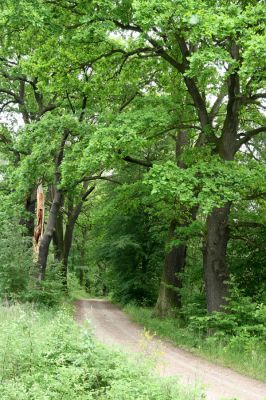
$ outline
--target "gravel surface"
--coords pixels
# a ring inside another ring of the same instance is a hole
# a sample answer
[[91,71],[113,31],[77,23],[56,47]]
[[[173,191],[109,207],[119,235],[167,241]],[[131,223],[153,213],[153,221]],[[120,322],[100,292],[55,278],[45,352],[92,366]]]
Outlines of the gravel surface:
[[243,400],[266,400],[266,385],[263,383],[254,379],[246,377],[228,368],[221,367],[174,346],[166,341],[161,340],[145,335],[143,328],[130,321],[127,315],[114,305],[107,301],[96,299],[89,300],[80,300],[76,302],[76,318],[79,323],[88,320],[91,324],[94,335],[101,342],[107,345],[119,348],[125,352],[137,352],[142,353],[144,358],[149,357],[155,357],[157,365],[156,370],[161,376],[178,376],[179,380],[184,384],[193,386],[204,385],[208,400],[236,399]]

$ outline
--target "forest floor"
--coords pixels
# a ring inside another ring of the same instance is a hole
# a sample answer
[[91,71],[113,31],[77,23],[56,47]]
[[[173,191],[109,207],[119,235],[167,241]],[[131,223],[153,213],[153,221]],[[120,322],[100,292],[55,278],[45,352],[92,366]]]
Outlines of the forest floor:
[[166,341],[160,340],[150,334],[138,325],[132,322],[125,313],[116,306],[107,301],[98,299],[89,299],[76,301],[76,318],[79,323],[87,321],[91,324],[93,333],[98,340],[105,344],[130,353],[141,353],[144,359],[150,359],[155,361],[156,371],[162,376],[177,376],[182,384],[198,387],[203,385],[206,391],[207,400],[213,400],[228,399],[233,400],[237,399],[242,400],[262,400],[266,399],[266,384],[251,378],[246,377],[225,367],[218,366],[177,347]]

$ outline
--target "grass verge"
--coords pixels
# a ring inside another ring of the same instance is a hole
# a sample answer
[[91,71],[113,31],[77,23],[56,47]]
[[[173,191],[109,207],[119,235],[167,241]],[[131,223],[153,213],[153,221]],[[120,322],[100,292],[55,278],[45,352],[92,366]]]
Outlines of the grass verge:
[[44,307],[38,308],[31,305],[18,305],[8,307],[0,306],[0,386],[1,400],[102,400],[199,400],[204,398],[199,391],[189,392],[173,380],[161,379],[152,375],[149,368],[139,367],[139,360],[129,359],[125,356],[97,344],[92,338],[88,329],[79,327],[73,320],[67,308],[48,309]]
[[261,342],[255,338],[253,340],[244,336],[224,337],[211,336],[205,337],[202,334],[194,332],[186,327],[183,327],[181,322],[176,318],[166,318],[162,319],[152,316],[152,309],[148,308],[142,308],[132,305],[128,305],[123,309],[130,317],[134,321],[142,325],[153,334],[156,334],[158,337],[170,340],[174,344],[206,359],[224,366],[230,367],[239,372],[249,376],[266,382],[266,348],[265,343]]

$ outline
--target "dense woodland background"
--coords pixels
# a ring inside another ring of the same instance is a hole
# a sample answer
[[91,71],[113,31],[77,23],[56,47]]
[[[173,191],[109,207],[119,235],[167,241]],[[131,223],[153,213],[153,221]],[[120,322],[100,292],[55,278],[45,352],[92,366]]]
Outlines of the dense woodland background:
[[[198,336],[188,345],[195,346],[205,338],[213,348],[218,346],[246,357],[246,364],[254,364],[251,374],[265,379],[265,371],[254,372],[259,356],[265,361],[266,281],[266,188],[265,93],[266,63],[265,39],[266,1],[190,0],[91,0],[6,0],[0,4],[0,200],[0,296],[5,301],[39,302],[54,306],[65,294],[84,290],[91,296],[107,296],[121,304],[131,304],[140,319],[145,307],[150,309],[148,318],[165,317],[179,328]],[[33,256],[32,239],[36,230],[37,189],[41,184],[45,195],[45,223],[38,253]]]

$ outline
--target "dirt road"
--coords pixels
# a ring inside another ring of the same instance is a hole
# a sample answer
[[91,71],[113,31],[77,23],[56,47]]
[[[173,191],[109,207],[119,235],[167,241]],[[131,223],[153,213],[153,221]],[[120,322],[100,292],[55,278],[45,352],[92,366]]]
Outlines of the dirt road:
[[232,399],[247,400],[262,400],[266,399],[266,385],[253,379],[245,377],[229,369],[218,366],[202,359],[190,353],[175,347],[168,342],[159,340],[154,338],[146,338],[143,334],[143,329],[130,321],[126,314],[110,303],[105,300],[83,300],[77,301],[76,308],[76,314],[78,323],[88,319],[91,324],[93,332],[98,340],[108,345],[119,347],[124,351],[131,352],[141,352],[145,356],[156,356],[158,372],[163,376],[178,376],[182,383],[194,386],[200,383],[204,384],[208,400]]

